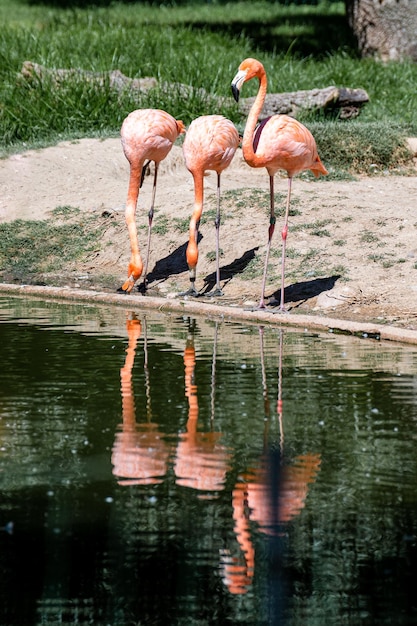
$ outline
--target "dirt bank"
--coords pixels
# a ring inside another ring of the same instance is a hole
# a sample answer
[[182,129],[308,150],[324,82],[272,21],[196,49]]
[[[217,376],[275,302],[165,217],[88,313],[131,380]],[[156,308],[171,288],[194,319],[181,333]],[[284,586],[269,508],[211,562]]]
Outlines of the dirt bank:
[[[322,179],[318,182],[302,177],[295,178],[288,242],[286,303],[292,315],[311,315],[374,325],[395,327],[417,332],[417,219],[416,214],[417,176],[395,176],[381,173],[351,180]],[[128,167],[118,139],[97,140],[87,139],[77,142],[65,142],[54,147],[13,156],[0,162],[0,222],[22,219],[47,219],[57,206],[75,207],[106,227],[97,250],[63,271],[30,277],[24,282],[113,294],[125,279],[129,253],[129,244],[124,221],[124,205],[127,191]],[[257,304],[260,295],[261,271],[266,247],[268,220],[268,179],[265,171],[253,170],[246,165],[239,150],[230,168],[222,176],[223,203],[221,233],[223,297],[214,301],[205,295],[195,302],[244,310]],[[181,149],[176,146],[160,168],[150,259],[150,297],[171,301],[189,285],[185,257],[187,226],[193,203],[192,177],[184,166]],[[202,220],[197,286],[204,293],[213,285],[215,236],[212,214],[215,207],[216,178],[212,173],[206,179],[206,221]],[[279,294],[280,233],[278,217],[266,295],[273,301]],[[147,211],[152,189],[151,178],[147,178],[140,194],[137,218],[142,253],[146,248]],[[286,179],[277,177],[276,189],[281,207],[287,188]]]

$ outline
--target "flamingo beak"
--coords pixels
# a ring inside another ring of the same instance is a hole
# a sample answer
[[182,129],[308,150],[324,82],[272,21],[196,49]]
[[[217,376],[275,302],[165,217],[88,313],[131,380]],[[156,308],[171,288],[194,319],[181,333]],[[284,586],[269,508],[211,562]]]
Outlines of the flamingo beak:
[[246,79],[246,72],[241,70],[239,70],[232,81],[231,86],[232,93],[235,100],[237,103],[239,100],[240,90],[242,86]]

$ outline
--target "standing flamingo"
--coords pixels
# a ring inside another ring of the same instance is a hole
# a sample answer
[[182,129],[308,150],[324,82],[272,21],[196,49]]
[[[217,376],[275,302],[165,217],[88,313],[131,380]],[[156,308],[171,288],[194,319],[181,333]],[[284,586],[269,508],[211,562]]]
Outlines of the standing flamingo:
[[125,215],[129,234],[131,250],[131,258],[128,267],[128,278],[122,286],[120,290],[128,294],[143,272],[143,263],[140,255],[135,216],[140,187],[142,186],[146,170],[150,162],[154,160],[155,166],[151,206],[148,215],[148,241],[143,286],[146,291],[147,270],[149,258],[151,229],[154,212],[154,204],[159,163],[167,156],[178,136],[185,131],[184,124],[163,110],[153,109],[142,109],[131,112],[125,119],[121,128],[121,140],[124,153],[130,165],[130,175]]
[[257,59],[247,58],[240,65],[231,85],[233,96],[238,102],[241,86],[246,82],[256,77],[259,81],[259,87],[257,95],[248,116],[243,138],[242,147],[244,159],[252,168],[265,167],[268,171],[270,183],[270,224],[268,232],[268,241],[259,306],[260,310],[265,308],[265,290],[267,270],[271,243],[276,221],[274,209],[274,175],[280,169],[286,170],[288,177],[288,190],[282,237],[281,288],[280,311],[285,311],[284,298],[285,249],[288,230],[288,220],[292,180],[294,176],[304,170],[311,170],[315,176],[328,174],[318,155],[315,139],[308,129],[296,120],[286,115],[274,115],[266,119],[255,129],[257,122],[265,100],[267,89],[267,77],[264,67]]
[[220,115],[206,115],[193,120],[187,131],[183,146],[183,150],[186,166],[193,176],[194,182],[194,210],[190,221],[189,232],[189,241],[186,252],[186,256],[191,284],[190,289],[181,295],[198,295],[195,285],[198,256],[198,233],[200,220],[203,210],[204,188],[204,176],[207,171],[215,171],[217,175],[217,211],[215,223],[216,231],[216,288],[212,295],[222,295],[220,283],[219,254],[220,204],[220,181],[221,173],[230,165],[240,141],[239,134],[232,122]]

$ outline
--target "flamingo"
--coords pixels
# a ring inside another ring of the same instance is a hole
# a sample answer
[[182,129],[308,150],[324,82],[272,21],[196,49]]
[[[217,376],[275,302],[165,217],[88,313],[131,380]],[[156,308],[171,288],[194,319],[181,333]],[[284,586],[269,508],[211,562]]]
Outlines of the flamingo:
[[128,267],[128,278],[119,290],[129,294],[135,283],[142,275],[143,265],[139,249],[135,216],[140,187],[142,186],[147,167],[152,160],[155,164],[153,187],[151,205],[148,215],[148,242],[143,285],[145,291],[149,258],[151,229],[154,212],[154,206],[158,168],[160,163],[169,153],[176,138],[186,130],[182,121],[177,120],[165,111],[157,109],[140,109],[132,112],[125,119],[121,128],[121,140],[124,153],[130,165],[130,174],[125,216],[130,239],[131,257]]
[[219,254],[220,204],[220,183],[221,173],[230,165],[240,141],[239,134],[233,123],[221,115],[206,115],[193,120],[187,131],[183,146],[183,152],[186,166],[194,178],[194,208],[189,227],[189,241],[186,252],[186,256],[191,284],[189,290],[180,295],[198,296],[198,292],[195,287],[196,273],[198,258],[198,236],[199,224],[203,210],[204,190],[204,176],[207,171],[215,171],[217,175],[217,211],[215,223],[216,231],[216,286],[212,295],[222,295],[220,283]]
[[281,284],[280,311],[285,311],[284,298],[285,253],[288,230],[288,220],[292,180],[294,176],[304,170],[311,170],[316,177],[321,174],[326,175],[327,171],[319,157],[314,137],[306,127],[292,117],[285,115],[274,115],[266,119],[256,128],[257,121],[265,100],[267,89],[267,77],[264,67],[257,59],[247,58],[240,65],[231,85],[234,98],[238,103],[241,86],[246,82],[254,78],[258,78],[259,86],[257,95],[249,113],[243,136],[242,148],[244,158],[248,165],[255,168],[266,167],[269,176],[270,186],[270,223],[268,233],[268,241],[263,276],[259,309],[265,309],[265,290],[268,262],[272,238],[276,221],[274,207],[274,176],[279,169],[287,171],[288,181],[288,188],[282,238]]

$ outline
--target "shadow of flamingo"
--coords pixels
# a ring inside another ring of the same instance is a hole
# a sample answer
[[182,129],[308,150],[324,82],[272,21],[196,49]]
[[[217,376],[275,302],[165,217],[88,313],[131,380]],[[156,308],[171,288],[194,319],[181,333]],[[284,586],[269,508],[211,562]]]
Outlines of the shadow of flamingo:
[[[300,306],[308,300],[317,296],[324,292],[332,289],[337,281],[340,277],[340,275],[332,275],[334,276],[323,278],[318,278],[292,284],[285,288],[285,303],[292,302],[297,303],[291,308],[296,308]],[[267,305],[269,307],[279,306],[280,300],[281,289],[279,289],[271,295]]]
[[[224,285],[228,283],[235,275],[242,273],[251,261],[255,258],[255,254],[259,247],[255,247],[245,252],[241,257],[236,259],[226,266],[220,267],[220,279],[225,281]],[[214,272],[204,277],[204,286],[201,295],[206,295],[213,289],[216,283],[216,274]]]
[[[188,244],[184,243],[170,254],[163,258],[157,261],[152,271],[148,273],[147,282],[148,286],[152,282],[163,281],[173,275],[180,274],[189,270],[186,260],[186,249]],[[220,279],[227,283],[236,275],[242,273],[247,266],[254,258],[258,247],[256,247],[245,252],[241,257],[234,260],[229,264],[220,268]],[[216,273],[214,272],[204,277],[204,286],[199,295],[206,295],[215,287],[216,281]],[[200,232],[197,239],[199,243],[203,237]],[[138,289],[140,292],[140,285]]]
[[[166,256],[156,262],[154,267],[151,272],[149,272],[147,280],[148,283],[165,280],[171,276],[179,274],[188,271],[188,266],[186,260],[186,250],[188,243],[187,241],[175,250]],[[202,234],[198,233],[198,243],[203,238]]]

